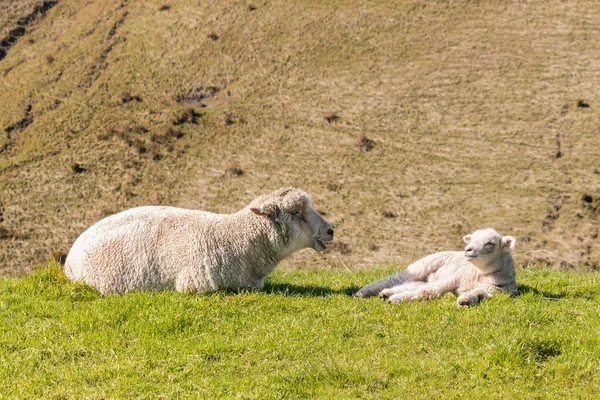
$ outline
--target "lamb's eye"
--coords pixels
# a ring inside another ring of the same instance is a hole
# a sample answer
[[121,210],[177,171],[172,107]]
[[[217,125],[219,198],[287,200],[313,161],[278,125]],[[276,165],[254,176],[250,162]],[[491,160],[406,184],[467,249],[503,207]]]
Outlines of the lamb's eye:
[[296,211],[292,211],[291,210],[290,215],[294,216],[298,216],[300,215],[299,211],[295,210]]
[[486,243],[485,246],[486,248],[490,248],[490,249],[494,247],[494,243],[489,242],[491,243]]

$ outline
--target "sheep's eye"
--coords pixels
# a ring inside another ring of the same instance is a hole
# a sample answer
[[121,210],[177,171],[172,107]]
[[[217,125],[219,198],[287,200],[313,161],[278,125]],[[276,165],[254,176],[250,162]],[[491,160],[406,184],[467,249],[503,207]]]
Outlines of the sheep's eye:
[[485,247],[489,248],[493,248],[494,247],[494,243],[488,242],[490,243],[486,243],[485,246]]
[[290,215],[294,216],[298,216],[300,215],[299,211],[295,210],[296,211],[292,211],[291,210]]

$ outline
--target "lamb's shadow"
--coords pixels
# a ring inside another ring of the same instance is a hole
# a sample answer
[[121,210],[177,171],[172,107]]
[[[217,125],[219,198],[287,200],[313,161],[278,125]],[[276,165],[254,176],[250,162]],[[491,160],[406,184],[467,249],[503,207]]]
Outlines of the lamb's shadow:
[[553,299],[558,300],[568,297],[563,293],[557,294],[537,289],[533,287],[527,285],[519,284],[518,287],[519,291],[519,295],[523,295],[527,293],[532,293],[537,296],[540,296],[547,299]]
[[346,288],[337,290],[328,287],[308,285],[302,286],[284,283],[272,283],[266,282],[262,292],[274,294],[285,294],[318,297],[323,297],[331,295],[342,294],[353,296],[359,288],[355,286],[351,286]]

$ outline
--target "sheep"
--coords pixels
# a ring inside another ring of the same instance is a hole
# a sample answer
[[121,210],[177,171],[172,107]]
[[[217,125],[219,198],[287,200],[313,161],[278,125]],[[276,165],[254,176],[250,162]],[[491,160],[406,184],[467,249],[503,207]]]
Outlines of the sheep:
[[242,210],[230,215],[162,206],[147,206],[135,208],[107,217],[89,228],[75,241],[65,261],[65,274],[71,281],[82,281],[98,290],[101,294],[118,293],[144,289],[159,290],[175,289],[180,292],[203,292],[240,289],[259,290],[263,288],[265,277],[271,273],[282,259],[301,249],[310,247],[317,251],[325,250],[327,242],[333,240],[333,227],[311,207],[312,200],[308,194],[296,188],[283,188],[269,194],[258,197]]
[[451,292],[458,296],[457,302],[458,306],[468,306],[477,304],[480,300],[489,298],[498,291],[505,291],[514,296],[518,295],[514,263],[510,253],[514,249],[516,240],[510,236],[502,236],[493,229],[487,228],[462,237],[467,245],[464,252],[456,251],[439,252],[425,257],[409,265],[405,270],[366,285],[357,292],[356,296],[367,297],[379,294],[379,297],[393,303],[438,298],[446,293]]

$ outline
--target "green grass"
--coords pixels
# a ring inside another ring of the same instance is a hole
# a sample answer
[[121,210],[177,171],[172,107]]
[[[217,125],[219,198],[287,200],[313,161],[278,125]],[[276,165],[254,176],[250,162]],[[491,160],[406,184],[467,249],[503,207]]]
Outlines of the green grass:
[[579,273],[532,269],[519,270],[518,278],[523,294],[514,300],[503,294],[472,308],[457,308],[451,295],[435,301],[392,306],[376,299],[357,299],[349,296],[358,286],[397,269],[393,264],[362,271],[316,269],[273,273],[263,292],[219,293],[208,295],[189,295],[172,292],[151,292],[103,297],[87,287],[66,282],[55,264],[22,278],[0,279],[0,398],[408,398],[592,398],[600,385],[600,336],[598,330],[600,299],[599,273]]

